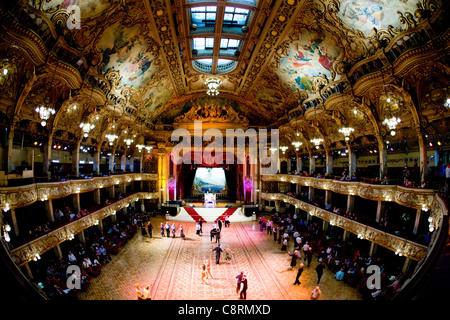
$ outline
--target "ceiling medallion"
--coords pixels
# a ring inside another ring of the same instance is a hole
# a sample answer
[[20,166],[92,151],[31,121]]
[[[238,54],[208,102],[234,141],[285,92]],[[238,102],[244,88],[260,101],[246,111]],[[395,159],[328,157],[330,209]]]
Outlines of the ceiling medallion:
[[205,82],[208,88],[207,94],[213,96],[215,96],[219,94],[218,88],[221,83],[221,80],[218,78],[208,78]]

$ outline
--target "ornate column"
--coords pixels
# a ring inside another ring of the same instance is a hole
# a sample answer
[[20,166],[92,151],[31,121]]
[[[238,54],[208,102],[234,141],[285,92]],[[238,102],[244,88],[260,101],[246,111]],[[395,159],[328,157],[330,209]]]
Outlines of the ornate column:
[[353,195],[348,195],[347,204],[347,211],[352,212],[354,211],[354,204],[355,196]]
[[376,220],[377,224],[379,222],[381,218],[381,214],[383,213],[385,206],[385,202],[383,201],[378,201],[377,206]]
[[112,153],[110,157],[109,158],[108,164],[109,170],[112,174],[115,172],[115,155],[116,147],[114,147],[112,151]]
[[125,153],[121,156],[120,163],[120,169],[123,171],[121,172],[125,172],[126,168],[126,153]]
[[297,153],[296,161],[297,165],[297,171],[298,173],[302,172],[302,160],[301,156]]
[[11,207],[10,211],[12,223],[15,235],[18,236],[19,236],[19,229],[15,212],[15,209],[12,209]]
[[53,223],[55,221],[53,208],[52,199],[47,199],[49,200],[45,200],[44,202],[46,214],[48,221]]
[[333,157],[331,153],[331,151],[327,151],[326,156],[326,172],[329,176],[330,175],[333,173]]
[[98,189],[94,189],[93,192],[94,203],[97,204],[101,204],[100,188],[96,188]]
[[309,155],[309,174],[312,174],[315,170],[315,160],[314,156],[312,152],[310,152]]
[[422,211],[421,209],[417,209],[416,214],[416,216],[414,225],[413,234],[417,235],[418,230],[420,221],[421,219]]
[[72,151],[72,171],[74,175],[78,176],[79,174],[79,161],[80,153],[81,139],[79,139],[76,143],[74,148]]
[[94,173],[99,174],[100,174],[100,156],[101,152],[100,147],[97,146],[96,151],[94,151],[93,156],[93,169]]
[[331,204],[332,195],[332,191],[330,190],[325,190],[325,203],[326,205]]
[[387,149],[384,143],[379,143],[379,155],[380,165],[379,180],[384,179],[384,178],[387,174],[387,168],[388,170],[387,163]]
[[349,176],[352,177],[350,176],[354,173],[356,173],[356,155],[354,151],[354,150],[351,149],[349,145],[348,149],[349,163]]
[[78,193],[74,193],[73,195],[72,193],[73,206],[75,211],[78,212],[81,210],[80,198],[80,194]]
[[50,167],[51,157],[52,138],[52,134],[50,134],[47,140],[47,141],[44,142],[43,147],[43,174],[47,175],[50,179],[49,165]]

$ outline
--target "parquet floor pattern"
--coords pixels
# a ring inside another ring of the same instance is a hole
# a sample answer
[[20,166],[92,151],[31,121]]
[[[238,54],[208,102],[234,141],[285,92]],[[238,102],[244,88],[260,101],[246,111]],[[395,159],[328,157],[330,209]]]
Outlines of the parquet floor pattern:
[[[135,284],[150,284],[152,300],[236,300],[240,297],[236,293],[236,276],[241,270],[248,274],[248,283],[247,300],[307,300],[318,281],[315,268],[318,262],[314,256],[310,267],[305,269],[300,279],[301,285],[293,285],[298,269],[289,270],[290,258],[288,254],[281,252],[281,245],[273,241],[273,237],[259,230],[259,225],[256,221],[231,224],[230,228],[222,228],[221,249],[232,249],[232,263],[226,263],[224,254],[221,255],[220,264],[215,264],[215,253],[211,251],[216,247],[215,240],[210,241],[209,232],[213,225],[209,223],[203,225],[203,232],[201,236],[195,235],[195,222],[175,222],[178,227],[182,224],[186,235],[185,240],[181,239],[178,232],[176,238],[161,237],[159,233],[159,224],[164,221],[159,216],[151,219],[154,227],[153,238],[144,237],[138,232],[102,270],[101,274],[92,280],[87,290],[79,294],[79,300],[136,300]],[[356,289],[344,283],[336,281],[331,271],[325,270],[320,285],[322,293],[321,300],[359,300],[363,298]],[[208,258],[211,262],[211,272],[214,279],[206,279],[207,285],[201,283],[201,273],[198,266]],[[293,241],[291,240],[287,250],[292,252]]]

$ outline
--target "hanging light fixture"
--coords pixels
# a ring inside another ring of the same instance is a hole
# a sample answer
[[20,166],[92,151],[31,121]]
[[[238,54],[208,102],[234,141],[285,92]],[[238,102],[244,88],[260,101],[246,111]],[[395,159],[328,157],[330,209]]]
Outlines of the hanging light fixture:
[[391,131],[390,133],[393,137],[396,133],[395,132],[396,127],[401,121],[401,119],[396,117],[391,117],[386,119],[382,122],[383,124],[388,126],[389,130]]
[[350,134],[354,131],[354,128],[350,127],[343,127],[338,130],[338,131],[344,135],[346,141],[350,140],[349,139]]
[[207,93],[208,95],[215,96],[219,94],[218,88],[221,83],[221,80],[218,78],[208,78],[205,82],[208,88]]
[[289,148],[286,146],[280,146],[280,150],[282,150],[282,153],[285,154],[285,151]]
[[50,100],[48,96],[47,96],[42,104],[35,109],[35,110],[39,115],[40,119],[42,120],[41,123],[42,126],[45,127],[47,122],[46,122],[50,117],[51,115],[55,114],[55,109],[49,107],[50,103]]
[[114,142],[114,140],[118,138],[118,136],[114,134],[106,134],[105,136],[108,140],[109,141],[109,145],[112,146]]
[[296,141],[295,141],[293,142],[292,143],[292,144],[295,148],[296,151],[298,151],[300,146],[304,143]]
[[80,129],[81,127],[84,133],[84,137],[87,138],[89,135],[89,133],[94,127],[95,129],[95,125],[87,123],[81,123],[80,125]]
[[313,138],[315,139],[311,139],[310,142],[314,144],[316,147],[316,149],[319,149],[319,145],[323,142],[323,139],[321,138]]

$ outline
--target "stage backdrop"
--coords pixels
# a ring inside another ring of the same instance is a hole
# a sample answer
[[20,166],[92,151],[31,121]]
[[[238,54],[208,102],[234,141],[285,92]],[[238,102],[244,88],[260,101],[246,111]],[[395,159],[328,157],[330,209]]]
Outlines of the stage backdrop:
[[214,193],[221,193],[226,185],[225,173],[223,168],[208,168],[200,167],[196,169],[196,173],[194,178],[193,185],[194,189],[201,193],[209,192]]

